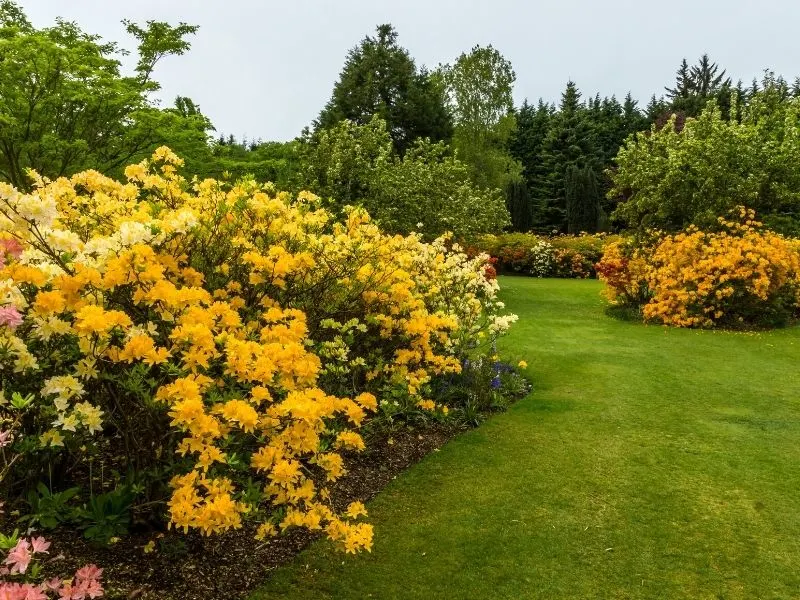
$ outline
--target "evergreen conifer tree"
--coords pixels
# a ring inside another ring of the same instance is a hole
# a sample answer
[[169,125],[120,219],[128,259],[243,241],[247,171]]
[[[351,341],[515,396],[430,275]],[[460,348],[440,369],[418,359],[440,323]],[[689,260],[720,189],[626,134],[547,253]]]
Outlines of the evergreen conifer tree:
[[533,225],[533,216],[527,186],[524,180],[518,180],[510,183],[506,191],[506,205],[511,219],[513,231],[524,232],[530,231]]
[[600,194],[596,174],[590,166],[579,167],[575,165],[569,165],[565,175],[566,210],[567,232],[571,234],[577,234],[583,232],[593,233],[597,231],[601,215]]

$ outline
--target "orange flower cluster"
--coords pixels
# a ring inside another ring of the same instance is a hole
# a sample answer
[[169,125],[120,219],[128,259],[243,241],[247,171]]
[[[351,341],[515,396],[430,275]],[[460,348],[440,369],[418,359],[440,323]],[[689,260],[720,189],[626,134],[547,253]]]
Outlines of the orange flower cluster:
[[642,312],[645,319],[679,327],[703,327],[777,324],[797,314],[800,303],[800,242],[762,229],[751,211],[740,207],[737,222],[719,218],[720,232],[705,232],[693,227],[676,235],[661,236],[653,246],[627,250],[620,244],[611,244],[596,269],[607,284],[606,293],[611,301],[618,304],[643,304]]

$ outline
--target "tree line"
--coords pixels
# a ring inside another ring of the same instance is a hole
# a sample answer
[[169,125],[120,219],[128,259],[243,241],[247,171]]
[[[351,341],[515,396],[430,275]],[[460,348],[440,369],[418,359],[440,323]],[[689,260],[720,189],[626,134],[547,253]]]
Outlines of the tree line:
[[[720,123],[758,122],[754,107],[790,105],[800,94],[800,79],[791,84],[770,72],[747,86],[733,80],[706,54],[693,65],[683,59],[672,82],[642,108],[634,97],[583,96],[576,82],[568,81],[557,104],[540,99],[514,106],[513,93],[516,75],[511,63],[493,46],[476,46],[451,62],[430,68],[416,63],[390,24],[380,25],[349,51],[330,98],[314,121],[291,142],[248,140],[216,132],[211,121],[190,98],[178,97],[169,108],[159,108],[150,98],[160,88],[154,76],[157,63],[166,56],[187,53],[197,26],[150,21],[143,25],[125,21],[126,29],[138,44],[136,72],[124,75],[119,64],[120,47],[81,30],[76,24],[61,20],[37,30],[14,1],[0,1],[0,178],[23,190],[32,186],[28,168],[52,179],[91,167],[118,177],[124,165],[144,159],[159,145],[168,145],[186,161],[187,172],[200,178],[255,178],[288,190],[311,189],[334,208],[363,203],[387,229],[405,233],[414,228],[432,236],[446,229],[467,235],[477,229],[543,232],[591,232],[642,224],[641,215],[619,207],[633,198],[642,199],[641,189],[620,168],[644,157],[632,151],[664,128],[679,136],[687,122],[695,122],[713,108]],[[794,203],[781,203],[781,215],[796,218]],[[773,99],[762,101],[766,89]]]

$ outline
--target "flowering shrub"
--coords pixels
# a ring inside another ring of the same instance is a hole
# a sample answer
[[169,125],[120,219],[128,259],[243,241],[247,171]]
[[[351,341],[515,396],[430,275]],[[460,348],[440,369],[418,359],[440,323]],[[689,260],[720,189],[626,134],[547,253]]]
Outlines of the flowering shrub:
[[553,245],[544,240],[536,240],[528,250],[526,259],[527,263],[527,267],[526,271],[530,274],[537,277],[545,277],[554,273],[555,262]]
[[169,480],[169,524],[207,534],[240,527],[246,517],[260,522],[261,538],[295,526],[322,531],[349,552],[371,548],[372,526],[356,520],[365,512],[356,507],[338,514],[329,503],[327,484],[347,473],[342,451],[359,451],[366,445],[357,430],[377,408],[377,398],[391,398],[403,407],[442,410],[429,396],[435,378],[460,371],[462,354],[503,332],[513,319],[500,315],[496,281],[484,277],[488,256],[468,257],[439,240],[427,245],[417,236],[384,236],[363,210],[349,209],[345,222],[335,222],[312,195],[302,192],[297,199],[247,180],[229,187],[211,179],[189,185],[177,172],[182,161],[164,147],[151,160],[127,167],[125,184],[89,171],[52,182],[40,181],[32,194],[22,194],[6,185],[0,187],[1,226],[8,234],[0,280],[0,423],[16,424],[2,429],[17,461],[0,480],[6,494],[30,484],[23,477],[52,464],[86,489],[103,483],[92,480],[92,469],[74,468],[101,457],[108,471],[124,472],[132,464],[135,482],[112,481],[118,486],[134,483],[158,503],[160,482]]
[[33,537],[29,538],[19,537],[16,532],[11,536],[0,536],[0,552],[7,551],[4,559],[0,553],[0,600],[45,600],[56,597],[62,600],[84,600],[104,597],[104,592],[101,582],[102,570],[93,565],[87,565],[77,570],[73,578],[65,579],[57,577],[41,581],[41,568],[37,561],[37,555],[47,554],[51,544],[42,537]]
[[631,239],[613,241],[607,245],[601,260],[594,266],[599,279],[605,282],[604,294],[613,305],[622,306],[638,306],[647,302],[650,293],[646,280],[648,265],[648,246],[639,246]]
[[691,227],[682,233],[660,237],[652,247],[632,250],[626,257],[619,244],[610,246],[597,269],[607,284],[607,296],[617,304],[643,303],[642,313],[645,319],[682,327],[701,327],[753,325],[758,326],[782,324],[799,313],[800,301],[800,241],[788,239],[769,231],[762,231],[751,210],[739,209],[740,223],[719,218],[720,231],[706,232]]
[[594,265],[601,259],[605,245],[616,238],[601,234],[565,235],[545,237],[522,233],[495,235],[486,235],[469,245],[472,253],[485,252],[496,258],[498,267],[503,270],[543,277],[586,278],[595,276]]

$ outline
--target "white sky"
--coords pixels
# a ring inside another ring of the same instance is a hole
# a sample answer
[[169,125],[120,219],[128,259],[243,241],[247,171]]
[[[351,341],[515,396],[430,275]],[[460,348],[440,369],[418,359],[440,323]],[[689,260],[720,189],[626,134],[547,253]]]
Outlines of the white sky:
[[621,100],[629,89],[642,105],[671,82],[682,57],[694,62],[704,51],[728,70],[728,74],[747,83],[767,66],[791,80],[800,73],[800,2],[789,0],[670,0],[559,0],[317,0],[21,0],[21,4],[36,27],[51,25],[57,15],[76,22],[87,32],[99,34],[133,51],[136,47],[120,23],[121,19],[181,21],[201,25],[188,54],[163,60],[154,77],[163,85],[159,97],[170,105],[176,95],[190,96],[213,122],[218,132],[268,140],[290,140],[315,118],[329,97],[348,51],[380,23],[389,22],[398,30],[400,44],[408,48],[418,65],[434,66],[450,61],[476,44],[492,44],[512,61],[517,75],[515,98],[557,100],[569,77],[576,81],[585,96],[616,94]]

